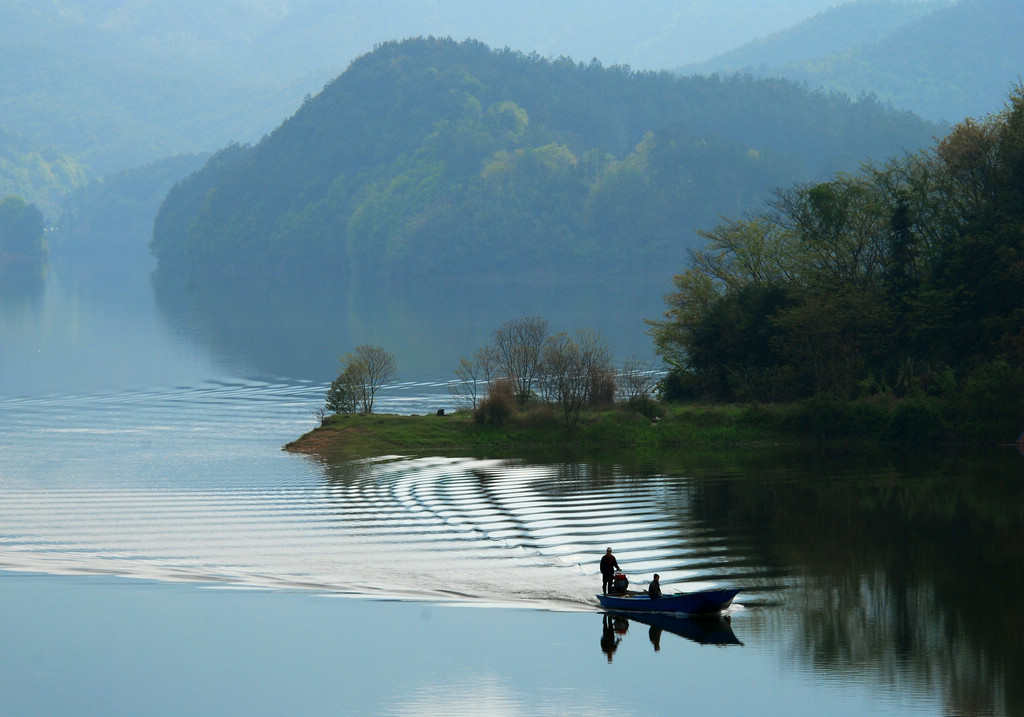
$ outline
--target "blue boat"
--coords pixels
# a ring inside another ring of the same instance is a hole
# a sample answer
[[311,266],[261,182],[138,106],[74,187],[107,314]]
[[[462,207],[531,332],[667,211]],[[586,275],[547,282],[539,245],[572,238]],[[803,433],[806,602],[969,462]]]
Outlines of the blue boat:
[[602,607],[613,610],[636,612],[658,612],[696,614],[713,614],[721,612],[729,607],[740,589],[712,589],[708,590],[668,595],[652,599],[645,593],[628,593],[624,595],[610,595],[600,594],[596,596]]

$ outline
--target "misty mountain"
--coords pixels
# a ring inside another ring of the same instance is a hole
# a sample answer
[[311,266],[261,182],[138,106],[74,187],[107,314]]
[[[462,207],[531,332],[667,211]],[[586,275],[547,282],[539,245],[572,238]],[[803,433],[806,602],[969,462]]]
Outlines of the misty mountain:
[[824,10],[786,29],[766,35],[703,62],[680,67],[676,70],[683,74],[716,72],[726,74],[741,72],[768,73],[793,63],[845,53],[866,44],[879,41],[941,8],[949,6],[954,0],[854,0]]
[[759,77],[782,77],[856,97],[863,93],[874,93],[882,101],[935,120],[954,122],[969,117],[980,117],[1000,109],[1009,89],[1018,81],[1024,62],[1024,5],[1014,0],[972,0],[921,2],[910,0],[860,0],[827,10],[793,27],[701,63],[680,68],[683,73],[744,73]]
[[[28,2],[13,0],[0,4],[0,61],[6,69],[0,78],[0,116],[4,125],[39,145],[56,147],[88,167],[94,177],[149,162],[159,157],[219,146],[235,139],[257,137],[280,120],[283,112],[317,84],[301,84],[251,73],[242,58],[233,59],[230,50],[218,50],[216,36],[205,41],[188,35],[188,23],[198,16],[215,25],[218,4],[203,4],[202,11],[187,12],[186,4],[146,3],[110,3],[104,11],[89,9],[82,2]],[[151,16],[146,27],[165,27],[165,35],[156,38],[121,18],[116,9],[140,8],[165,8],[166,15]]]
[[144,166],[122,170],[77,188],[67,197],[58,225],[60,231],[56,233],[57,248],[64,256],[74,256],[76,261],[99,260],[110,266],[153,261],[143,240],[151,234],[153,219],[160,205],[170,188],[184,177],[200,168],[209,158],[209,153],[197,155],[179,155],[158,160]]
[[771,186],[818,178],[927,145],[941,129],[910,114],[888,111],[875,102],[809,92],[788,82],[675,76],[669,72],[649,73],[490,49],[483,44],[429,38],[384,44],[362,57],[256,146],[230,145],[168,194],[154,225],[153,246],[164,272],[209,276],[325,273],[342,284],[355,276],[388,277],[415,284],[442,275],[495,278],[549,273],[666,278],[681,264],[696,229],[755,206]]
[[396,0],[368,3],[357,0],[242,0],[161,2],[157,0],[112,0],[100,4],[78,0],[6,0],[0,7],[0,123],[41,145],[53,145],[89,167],[94,176],[149,162],[159,157],[215,149],[231,141],[250,142],[271,130],[309,93],[315,92],[376,43],[426,35],[481,39],[491,45],[542,54],[660,69],[714,54],[768,29],[780,29],[828,5],[828,0],[800,0],[769,11],[758,3],[722,4],[701,0],[682,8],[668,0],[647,3],[640,9],[607,0],[526,1],[514,3],[459,0],[443,3]]

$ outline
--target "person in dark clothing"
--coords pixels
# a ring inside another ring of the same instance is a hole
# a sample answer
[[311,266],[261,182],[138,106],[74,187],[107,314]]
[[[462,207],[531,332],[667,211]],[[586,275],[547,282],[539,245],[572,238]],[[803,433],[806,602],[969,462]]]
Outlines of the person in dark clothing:
[[613,582],[615,572],[620,569],[616,559],[612,552],[612,548],[608,547],[604,556],[602,556],[600,563],[600,568],[602,575],[602,588],[604,594],[608,594]]
[[659,583],[660,578],[658,574],[654,574],[653,579],[648,588],[648,594],[651,599],[654,599],[662,597],[662,591]]

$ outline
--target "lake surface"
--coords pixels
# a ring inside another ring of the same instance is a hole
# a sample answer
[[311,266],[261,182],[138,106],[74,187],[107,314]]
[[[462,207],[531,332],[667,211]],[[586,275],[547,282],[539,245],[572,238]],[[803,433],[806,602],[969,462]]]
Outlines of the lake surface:
[[[741,714],[1024,715],[1024,624],[1019,607],[1024,573],[1024,458],[1013,448],[966,454],[863,455],[691,454],[652,457],[628,454],[602,461],[404,455],[335,465],[281,451],[281,445],[312,428],[336,359],[350,341],[388,344],[388,314],[408,341],[407,323],[448,343],[416,363],[416,345],[406,344],[402,382],[384,389],[379,410],[419,414],[451,406],[440,367],[452,356],[467,355],[496,324],[488,317],[436,318],[392,306],[367,334],[367,320],[345,321],[329,341],[278,316],[240,315],[241,305],[222,306],[220,315],[169,297],[141,273],[115,277],[83,267],[50,270],[43,279],[5,284],[0,295],[0,535],[0,714],[666,714],[718,711]],[[636,586],[658,572],[667,591],[733,585],[744,589],[725,619],[653,625],[604,615],[596,609],[597,560],[609,544]],[[300,304],[263,295],[264,306]]]

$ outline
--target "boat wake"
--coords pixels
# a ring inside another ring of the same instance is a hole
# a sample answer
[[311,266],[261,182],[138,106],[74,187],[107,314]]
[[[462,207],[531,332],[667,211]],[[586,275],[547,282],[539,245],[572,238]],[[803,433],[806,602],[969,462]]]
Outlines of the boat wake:
[[688,497],[694,482],[678,475],[636,475],[614,466],[578,463],[544,464],[464,458],[389,458],[329,465],[278,450],[283,443],[304,430],[310,398],[323,396],[316,387],[245,383],[144,395],[84,397],[62,402],[62,421],[43,420],[37,399],[6,403],[6,424],[15,428],[2,446],[8,465],[0,479],[0,568],[56,573],[109,574],[160,580],[183,580],[227,587],[314,590],[338,595],[493,604],[540,605],[548,609],[592,609],[600,580],[596,563],[606,547],[613,545],[623,567],[638,586],[658,571],[666,588],[679,591],[764,581],[731,546],[737,543],[711,531],[692,515]]

